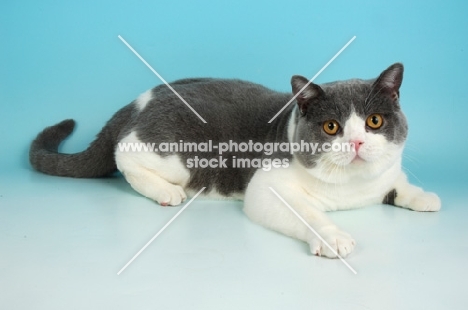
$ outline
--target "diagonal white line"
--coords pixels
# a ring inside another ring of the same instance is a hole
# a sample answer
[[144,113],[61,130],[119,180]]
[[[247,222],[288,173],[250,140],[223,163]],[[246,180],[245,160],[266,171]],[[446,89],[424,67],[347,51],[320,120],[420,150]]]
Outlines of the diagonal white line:
[[290,105],[302,91],[306,89],[307,86],[311,83],[329,66],[346,48],[355,40],[356,36],[353,36],[333,57],[314,75],[304,87],[287,102],[283,108],[267,123],[270,123]]
[[203,187],[193,198],[172,217],[170,221],[165,224],[156,234],[153,238],[146,243],[144,247],[135,254],[132,258],[117,274],[118,275],[119,275],[137,258],[154,240],[172,223],[189,205],[196,199],[199,194],[207,188]]
[[207,123],[195,110],[192,106],[190,106],[182,96],[176,92],[170,84],[157,72],[152,68],[152,66],[147,63],[138,52],[136,52],[134,48],[124,39],[119,35],[118,36],[118,37],[135,55],[153,72],[170,90],[197,116],[203,123]]
[[284,200],[272,187],[268,187],[286,206],[298,217],[300,221],[304,223],[310,231],[311,230],[328,248],[346,265],[354,274],[358,274],[357,273],[339,254],[321,237],[304,219]]

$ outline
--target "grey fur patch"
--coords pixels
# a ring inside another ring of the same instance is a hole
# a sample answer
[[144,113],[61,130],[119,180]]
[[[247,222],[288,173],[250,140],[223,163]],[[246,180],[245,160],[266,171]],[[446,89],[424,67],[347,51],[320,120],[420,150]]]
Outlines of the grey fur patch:
[[[204,124],[164,85],[156,87],[153,91],[155,97],[145,111],[138,116],[135,128],[139,139],[145,143],[180,142],[178,141],[201,143],[212,140],[213,145],[231,140],[238,143],[251,141],[256,142],[287,142],[287,126],[290,112],[295,105],[291,105],[269,125],[268,120],[291,99],[292,95],[275,92],[257,84],[236,80],[202,79],[175,81],[170,85],[208,122]],[[233,157],[251,159],[277,158],[282,159],[291,157],[290,153],[280,153],[269,156],[254,152],[230,152],[222,154],[223,158],[227,158],[226,164],[228,168],[190,168],[191,175],[188,188],[197,189],[206,186],[208,191],[215,187],[219,193],[226,195],[243,192],[256,169],[252,168],[234,168],[232,163]],[[219,158],[218,149],[211,152],[177,152],[183,163],[196,156],[207,159]],[[173,153],[158,153],[163,157]]]
[[382,202],[382,204],[384,204],[396,206],[395,201],[395,200],[397,196],[397,191],[394,189],[392,189],[384,198]]

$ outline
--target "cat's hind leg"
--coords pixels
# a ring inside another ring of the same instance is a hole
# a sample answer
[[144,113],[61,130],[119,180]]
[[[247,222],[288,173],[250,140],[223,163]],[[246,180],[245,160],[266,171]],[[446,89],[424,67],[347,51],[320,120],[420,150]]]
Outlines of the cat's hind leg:
[[154,171],[148,169],[142,166],[135,169],[126,170],[119,168],[127,181],[132,187],[135,190],[142,195],[151,199],[163,206],[175,206],[185,201],[187,197],[183,188],[179,185],[173,184],[162,178]]
[[[190,173],[187,168],[183,165],[179,157],[175,155],[162,156],[154,152],[142,150],[137,151],[133,150],[124,150],[117,148],[115,153],[115,157],[118,170],[122,173],[129,184],[139,193],[157,202],[163,206],[173,206],[178,205],[186,200],[187,196],[183,188],[187,183],[190,177]],[[123,143],[130,143],[127,141],[134,141],[131,143],[138,143],[134,133],[123,139]]]

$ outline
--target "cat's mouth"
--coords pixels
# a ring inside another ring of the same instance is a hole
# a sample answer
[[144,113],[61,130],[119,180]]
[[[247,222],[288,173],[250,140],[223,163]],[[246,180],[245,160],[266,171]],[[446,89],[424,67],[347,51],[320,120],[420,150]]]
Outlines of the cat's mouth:
[[352,159],[350,163],[353,164],[361,164],[367,162],[366,160],[359,155],[357,154],[355,154],[353,159]]
[[358,154],[354,153],[349,153],[345,156],[331,159],[332,162],[336,165],[342,167],[348,166],[349,167],[358,167],[366,164],[369,163],[369,160]]

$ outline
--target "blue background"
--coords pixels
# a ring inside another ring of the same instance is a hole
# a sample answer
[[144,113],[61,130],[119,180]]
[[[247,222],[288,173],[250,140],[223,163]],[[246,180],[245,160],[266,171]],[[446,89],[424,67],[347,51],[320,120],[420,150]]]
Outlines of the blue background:
[[[467,98],[468,2],[433,0],[376,2],[372,1],[161,1],[46,1],[2,1],[0,5],[0,298],[0,309],[86,309],[337,309],[466,309],[466,288],[460,284],[468,278],[467,255],[468,179]],[[162,82],[117,38],[122,36],[168,81],[186,77],[220,77],[250,80],[278,90],[290,91],[289,79],[294,73],[312,77],[353,35],[358,37],[315,81],[319,83],[356,77],[372,78],[396,61],[405,63],[405,75],[401,91],[402,105],[410,123],[410,133],[403,163],[414,183],[439,194],[443,202],[441,212],[422,213],[384,206],[375,206],[352,211],[330,213],[330,218],[357,240],[357,248],[346,260],[359,272],[356,277],[338,260],[329,260],[309,255],[307,246],[252,223],[241,211],[242,202],[197,199],[120,277],[115,274],[181,208],[163,208],[136,193],[122,178],[76,179],[48,176],[32,171],[28,161],[29,144],[39,131],[66,118],[74,118],[79,122],[75,132],[62,147],[63,152],[77,152],[85,149],[111,115],[146,90]]]
[[405,167],[416,184],[440,182],[465,182],[468,170],[466,128],[467,101],[466,84],[468,37],[467,4],[461,1],[395,1],[384,3],[373,1],[261,1],[235,1],[227,3],[219,1],[133,1],[124,3],[112,1],[11,1],[0,5],[1,60],[0,67],[0,140],[0,170],[2,174],[31,173],[27,158],[28,145],[40,130],[66,118],[74,118],[78,123],[77,130],[61,149],[67,153],[83,150],[114,112],[131,101],[144,91],[161,82],[130,51],[116,36],[121,35],[168,81],[186,77],[217,77],[238,78],[257,82],[278,90],[290,91],[289,79],[294,73],[311,77],[355,34],[357,38],[315,81],[319,83],[355,77],[371,79],[395,61],[404,62],[406,71],[401,91],[402,104],[410,123],[410,134],[405,155]]

